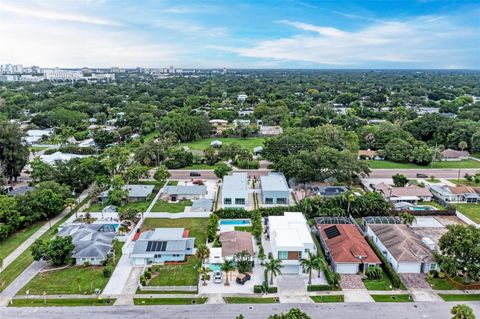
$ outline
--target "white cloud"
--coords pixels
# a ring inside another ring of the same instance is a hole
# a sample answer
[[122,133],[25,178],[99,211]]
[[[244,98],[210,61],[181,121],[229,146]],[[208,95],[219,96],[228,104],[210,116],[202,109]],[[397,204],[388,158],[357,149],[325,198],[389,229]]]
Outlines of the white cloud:
[[210,14],[214,12],[218,11],[219,7],[212,5],[181,5],[177,6],[167,7],[161,10],[164,11],[162,12],[177,14],[183,14],[202,13],[206,13]]
[[440,67],[455,64],[465,65],[464,60],[472,59],[470,50],[476,46],[478,50],[478,43],[475,39],[478,35],[478,31],[462,26],[457,25],[445,17],[427,16],[401,21],[397,20],[377,22],[359,30],[353,31],[344,31],[331,27],[319,26],[296,21],[281,20],[276,22],[291,26],[301,31],[294,36],[271,40],[260,41],[252,47],[244,48],[226,47],[220,48],[226,51],[233,52],[246,57],[311,63],[337,66],[341,65],[350,66],[363,66],[378,63],[410,64],[417,63],[427,67]]

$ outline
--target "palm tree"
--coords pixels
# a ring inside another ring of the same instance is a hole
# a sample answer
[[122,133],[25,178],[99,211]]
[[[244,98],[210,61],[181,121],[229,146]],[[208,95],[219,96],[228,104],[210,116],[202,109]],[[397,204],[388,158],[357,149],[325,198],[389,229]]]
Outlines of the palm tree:
[[227,287],[230,283],[229,282],[229,272],[235,270],[235,268],[233,260],[225,260],[220,269],[226,273],[226,279],[225,284]]
[[346,196],[347,204],[347,214],[350,215],[350,211],[351,203],[353,203],[356,199],[355,195],[352,193],[351,193]]
[[270,285],[273,285],[273,280],[274,276],[281,274],[281,267],[282,267],[280,259],[276,259],[272,257],[268,260],[268,261],[265,266],[265,270],[269,272],[270,272]]
[[207,280],[208,275],[211,271],[211,269],[207,267],[202,266],[198,271],[200,275],[203,282],[203,286],[206,286],[207,284],[206,280]]
[[315,268],[318,272],[318,273],[317,277],[320,278],[321,276],[321,272],[325,270],[326,267],[323,258],[319,255],[317,255],[315,259],[315,265],[314,270]]
[[317,260],[316,262],[317,257],[313,254],[310,251],[308,254],[308,258],[302,258],[298,261],[300,261],[300,266],[301,264],[304,269],[304,270],[308,272],[309,276],[308,284],[311,285],[312,283],[312,272],[316,267]]
[[404,212],[400,214],[400,217],[403,223],[407,225],[412,225],[416,218],[415,217],[415,216],[407,212]]
[[209,248],[205,245],[200,245],[196,250],[196,257],[201,260],[202,264],[204,263],[205,259],[209,258],[210,252]]

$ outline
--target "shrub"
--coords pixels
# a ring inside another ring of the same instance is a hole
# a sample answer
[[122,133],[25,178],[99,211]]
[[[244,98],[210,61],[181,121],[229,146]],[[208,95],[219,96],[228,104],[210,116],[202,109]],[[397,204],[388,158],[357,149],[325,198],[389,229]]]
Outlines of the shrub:
[[308,285],[307,287],[307,291],[326,291],[333,290],[333,287],[330,285]]
[[146,286],[146,282],[147,282],[146,278],[142,275],[141,277],[140,275],[140,283],[142,286]]
[[429,274],[432,275],[432,278],[438,278],[439,276],[439,272],[436,270],[430,270]]
[[278,288],[275,286],[269,286],[267,290],[268,293],[276,293],[278,292]]
[[263,291],[263,286],[261,285],[254,285],[254,288],[253,289],[254,293],[262,293]]
[[145,269],[144,276],[147,280],[150,279],[152,274],[151,273],[149,269],[147,269],[146,271]]
[[402,285],[402,283],[399,276],[398,275],[394,270],[385,257],[373,242],[370,237],[366,237],[367,241],[381,261],[382,262],[381,266],[387,276],[390,280],[394,288],[400,288]]
[[112,268],[111,266],[107,266],[105,267],[104,267],[103,271],[103,275],[106,279],[107,278],[111,277],[113,270],[112,272]]
[[367,271],[366,270],[366,275],[369,280],[378,280],[382,278],[382,271],[381,267],[377,266],[373,266],[375,267],[369,267]]

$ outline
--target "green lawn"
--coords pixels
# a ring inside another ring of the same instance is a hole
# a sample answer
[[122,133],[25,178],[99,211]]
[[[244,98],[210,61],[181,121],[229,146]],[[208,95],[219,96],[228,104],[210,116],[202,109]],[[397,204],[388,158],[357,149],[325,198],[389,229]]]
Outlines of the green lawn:
[[391,282],[384,272],[382,270],[382,279],[378,280],[370,280],[366,279],[363,281],[365,285],[365,287],[369,290],[393,290],[393,288]]
[[44,146],[33,146],[29,147],[30,152],[37,152],[45,150],[49,148],[50,147]]
[[187,259],[186,263],[182,264],[167,264],[160,266],[153,266],[154,271],[158,272],[158,275],[150,280],[147,285],[150,286],[196,286],[198,283],[198,268],[200,265],[200,261],[194,256],[192,256]]
[[[130,208],[136,208],[144,212],[147,210],[153,199],[152,197],[152,200],[151,200],[136,202],[127,203],[119,208],[120,212]],[[85,210],[85,212],[100,212],[106,207],[110,205],[104,205],[100,203],[92,203],[90,207]]]
[[440,297],[445,301],[480,301],[480,294],[439,294]]
[[27,239],[38,230],[43,224],[47,223],[43,221],[32,225],[24,229],[18,231],[11,235],[6,239],[0,242],[0,259],[4,259]]
[[480,186],[480,184],[476,183],[473,181],[469,181],[463,178],[459,178],[461,179],[449,179],[447,180],[457,185],[462,185],[478,187]]
[[217,165],[210,165],[203,163],[198,163],[200,164],[195,164],[181,168],[183,170],[212,170],[216,169]]
[[235,225],[234,230],[238,231],[242,231],[252,233],[253,229],[253,227],[251,226],[236,226]]
[[226,304],[269,304],[278,303],[278,298],[272,297],[261,298],[259,297],[225,297],[223,298]]
[[[9,285],[34,261],[29,248],[18,257],[7,267],[0,273],[0,292],[2,291]],[[56,230],[58,226],[64,223],[70,216],[74,214],[77,209],[89,201],[89,197],[87,197],[71,212],[55,224],[54,224],[52,228],[43,234],[39,239],[45,240],[49,240],[56,234]]]
[[172,180],[168,181],[167,185],[170,186],[176,186],[178,185],[178,181],[176,180]]
[[452,168],[450,169],[461,168],[480,168],[480,161],[471,160],[459,161],[460,162],[447,161],[435,162],[434,165],[423,166],[412,163],[399,163],[385,160],[381,161],[372,160],[367,162],[370,169],[424,169],[439,168],[439,169],[443,168],[447,169]]
[[46,299],[46,304],[44,299],[14,299],[12,305],[9,305],[9,307],[49,307],[58,306],[62,307],[89,306],[109,306],[113,305],[116,299],[110,299],[108,303],[107,300],[103,299],[85,298],[87,299]]
[[480,205],[478,204],[451,204],[456,207],[458,211],[459,211],[464,215],[471,219],[474,223],[480,224]]
[[263,146],[263,142],[267,139],[264,137],[252,137],[247,139],[239,138],[209,138],[196,141],[187,143],[179,144],[182,146],[188,146],[192,150],[199,150],[201,151],[208,147],[212,141],[217,140],[221,140],[224,145],[230,143],[234,142],[240,144],[244,148],[248,149],[249,151],[253,151],[254,148],[258,146]]
[[158,199],[151,211],[154,212],[162,212],[175,213],[179,213],[184,212],[185,207],[187,206],[191,206],[192,202],[189,200],[182,200],[178,202],[172,203],[166,201],[161,199]]
[[207,300],[207,298],[134,298],[134,305],[190,305],[195,303],[196,304],[204,304]]
[[[103,266],[93,266],[89,267],[81,266],[71,266],[67,268],[53,271],[38,273],[30,282],[19,291],[18,295],[25,295],[28,289],[31,295],[42,295],[44,291],[47,295],[58,294],[93,294],[96,288],[103,289],[106,285],[109,279],[103,276]],[[117,243],[116,248],[116,264],[121,256],[123,243]]]
[[310,296],[311,299],[316,303],[327,303],[340,302],[344,302],[344,296],[342,295],[324,295],[322,296]]
[[404,294],[400,295],[371,295],[375,302],[413,302],[413,299],[410,297],[412,296],[407,294]]
[[206,236],[205,232],[208,221],[208,218],[182,218],[178,219],[158,218],[146,218],[142,227],[142,229],[165,228],[173,228],[182,227],[189,230],[189,237],[195,237],[195,246],[206,243]]
[[430,284],[434,290],[456,290],[459,288],[457,288],[450,283],[447,279],[433,278],[427,278],[427,280]]

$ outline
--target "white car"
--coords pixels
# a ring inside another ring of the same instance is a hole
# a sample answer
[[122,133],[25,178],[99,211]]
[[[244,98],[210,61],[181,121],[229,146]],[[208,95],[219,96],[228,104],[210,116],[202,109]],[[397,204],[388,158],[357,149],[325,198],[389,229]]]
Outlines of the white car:
[[216,283],[222,283],[223,281],[223,276],[221,271],[218,270],[214,272],[213,277],[213,282]]

